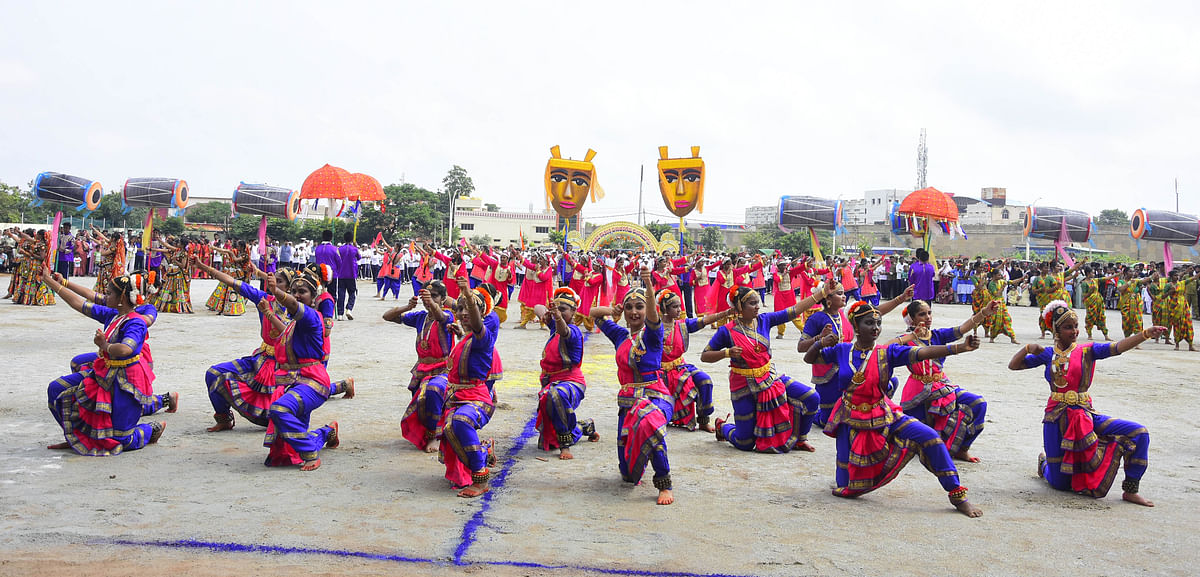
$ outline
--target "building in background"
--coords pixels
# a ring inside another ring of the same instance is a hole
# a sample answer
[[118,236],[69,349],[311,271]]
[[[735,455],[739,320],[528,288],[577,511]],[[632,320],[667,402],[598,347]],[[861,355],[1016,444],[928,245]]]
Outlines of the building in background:
[[869,224],[867,213],[867,204],[866,199],[851,199],[844,200],[842,209],[843,215],[843,222],[847,225],[860,225]]
[[747,226],[770,226],[778,224],[778,219],[779,205],[771,206],[754,206],[745,208],[745,221]]
[[889,220],[889,215],[892,204],[903,200],[913,190],[907,189],[879,189],[864,191],[865,224],[887,224]]
[[[491,246],[506,247],[511,244],[519,247],[522,234],[527,244],[539,244],[549,241],[549,233],[555,229],[558,217],[552,209],[539,212],[519,212],[483,210],[485,204],[479,198],[461,198],[456,201],[454,222],[460,232],[460,237],[468,239],[481,236],[489,238]],[[580,224],[580,220],[575,220],[576,226]]]

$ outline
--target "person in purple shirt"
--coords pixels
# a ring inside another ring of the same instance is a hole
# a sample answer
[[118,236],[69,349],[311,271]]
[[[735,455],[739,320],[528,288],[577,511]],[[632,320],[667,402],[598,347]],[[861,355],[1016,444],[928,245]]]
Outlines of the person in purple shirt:
[[931,305],[935,296],[934,283],[935,269],[929,262],[929,252],[922,248],[915,250],[918,261],[910,265],[909,276],[909,283],[914,286],[913,299],[925,301]]
[[74,238],[71,233],[71,226],[70,222],[61,224],[58,240],[58,252],[56,263],[55,271],[67,279],[72,275],[74,268],[75,247]]
[[358,262],[360,255],[358,248],[352,241],[352,233],[348,231],[343,234],[343,244],[338,247],[338,264],[335,269],[334,282],[337,288],[336,301],[337,317],[340,321],[343,317],[349,320],[354,319],[352,312],[356,301],[358,268]]

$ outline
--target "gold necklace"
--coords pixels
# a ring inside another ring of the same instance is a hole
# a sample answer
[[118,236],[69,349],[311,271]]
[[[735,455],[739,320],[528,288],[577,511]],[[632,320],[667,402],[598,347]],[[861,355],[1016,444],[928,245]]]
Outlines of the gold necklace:
[[860,349],[855,342],[852,346],[852,352],[850,358],[852,368],[853,366],[853,352],[860,352],[864,353],[862,363],[852,376],[850,381],[857,386],[862,385],[865,381],[865,371],[871,356],[870,353],[873,349],[873,347],[866,349]]
[[1078,344],[1074,342],[1070,347],[1065,350],[1060,350],[1058,344],[1052,347],[1054,357],[1052,361],[1052,380],[1055,387],[1060,389],[1069,386],[1066,377],[1070,363],[1070,354]]

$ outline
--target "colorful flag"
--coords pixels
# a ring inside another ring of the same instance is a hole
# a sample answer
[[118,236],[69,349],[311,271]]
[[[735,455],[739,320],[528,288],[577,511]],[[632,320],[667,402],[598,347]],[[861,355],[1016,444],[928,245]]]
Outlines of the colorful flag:
[[525,240],[523,234],[523,228],[519,229],[519,233],[520,249],[522,252],[525,251]]

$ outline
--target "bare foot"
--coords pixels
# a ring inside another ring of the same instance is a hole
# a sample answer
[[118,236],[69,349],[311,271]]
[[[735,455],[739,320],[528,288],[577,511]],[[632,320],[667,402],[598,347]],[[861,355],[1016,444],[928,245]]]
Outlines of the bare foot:
[[717,429],[710,423],[703,423],[705,424],[698,425],[698,429],[702,431],[709,432],[713,432]]
[[724,418],[719,418],[715,420],[715,426],[714,430],[717,441],[726,441],[725,437],[722,431],[723,426],[727,421],[731,415],[726,414],[728,415]]
[[601,439],[600,434],[597,432],[592,432],[588,437],[589,442],[599,442]]
[[967,500],[956,505],[955,506],[958,511],[971,518],[981,517],[983,514],[982,510],[974,506]]
[[665,490],[660,490],[656,503],[659,505],[669,505],[673,504],[674,500],[672,491],[668,489],[663,489]]
[[490,491],[490,486],[485,483],[481,485],[473,484],[466,487],[457,493],[459,497],[468,498],[473,498],[478,497]]
[[1014,338],[1010,338],[1010,344],[1018,345],[1022,343],[1020,343]]
[[1111,341],[1111,339],[1108,334],[1105,334],[1105,341]]
[[325,444],[325,448],[333,449],[340,446],[339,425],[337,421],[332,421],[328,426],[334,430],[327,438]]
[[573,455],[567,447],[560,448],[559,460],[573,460]]
[[226,420],[222,420],[220,414],[214,416],[217,420],[217,424],[206,429],[207,432],[216,432],[228,430],[233,430],[235,423],[232,413],[225,415],[229,418]]
[[994,337],[990,337],[988,342],[991,343],[995,343],[995,339]]
[[1122,499],[1129,502],[1148,507],[1155,507],[1154,503],[1146,499],[1139,494],[1135,493],[1126,493],[1128,492],[1122,494]]
[[179,396],[179,392],[172,392],[167,394],[166,403],[166,413],[174,413],[178,411]]
[[437,446],[431,443],[427,443],[423,450],[425,453],[430,454],[436,453],[440,450]]
[[69,442],[62,442],[54,444],[47,446],[47,449],[54,450],[63,450],[71,448]]
[[161,436],[164,431],[167,423],[164,421],[152,424],[152,433],[147,443],[148,444],[153,444],[157,443]]
[[1197,350],[1193,345],[1189,345],[1188,351],[1194,352]]
[[345,399],[350,399],[354,398],[355,394],[355,382],[354,378],[347,378],[346,381],[346,390],[342,398]]
[[314,460],[304,462],[300,469],[302,471],[313,471],[317,469],[321,466],[321,461],[319,458]]
[[798,443],[795,447],[795,449],[800,451],[811,452],[809,453],[815,452],[815,448],[806,441]]
[[977,463],[980,462],[980,459],[969,454],[968,450],[964,449],[953,454],[953,458],[955,459],[973,463]]

